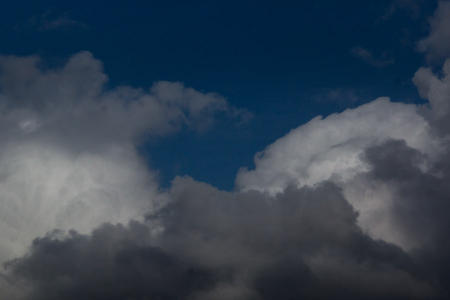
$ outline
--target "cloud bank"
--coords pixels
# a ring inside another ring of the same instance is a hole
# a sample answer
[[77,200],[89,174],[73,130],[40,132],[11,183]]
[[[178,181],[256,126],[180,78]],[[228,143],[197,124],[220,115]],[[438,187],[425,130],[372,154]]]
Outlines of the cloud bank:
[[[449,132],[450,59],[445,62],[440,73],[424,66],[412,78],[421,96],[429,101],[423,105],[396,103],[384,98],[324,118],[320,116],[286,134],[256,156],[254,169],[242,168],[237,174],[235,191],[223,191],[189,177],[176,177],[167,190],[160,190],[154,171],[147,169],[134,148],[143,138],[173,134],[182,129],[205,130],[221,115],[242,119],[248,114],[231,106],[220,95],[200,92],[179,83],[157,82],[148,91],[131,87],[104,88],[107,79],[100,62],[86,51],[73,56],[60,68],[45,68],[37,57],[0,57],[0,122],[3,145],[0,151],[0,260],[5,264],[0,276],[0,297],[17,300],[88,299],[256,299],[448,299],[450,295],[450,244],[448,240],[450,187]],[[446,3],[441,3],[433,19],[437,19]],[[437,29],[432,26],[429,40]]]

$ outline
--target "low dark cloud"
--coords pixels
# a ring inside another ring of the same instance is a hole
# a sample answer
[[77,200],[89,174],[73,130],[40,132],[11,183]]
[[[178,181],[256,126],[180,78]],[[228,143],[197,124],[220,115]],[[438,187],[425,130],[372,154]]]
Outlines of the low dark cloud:
[[448,214],[450,207],[450,187],[448,183],[450,179],[450,163],[447,159],[450,153],[445,153],[442,158],[431,166],[431,172],[424,172],[420,167],[424,159],[423,155],[417,151],[408,147],[403,141],[391,141],[368,150],[366,154],[367,159],[373,167],[373,171],[368,174],[373,179],[389,186],[393,193],[395,199],[391,211],[399,227],[407,235],[418,241],[420,246],[410,251],[415,259],[422,264],[427,271],[429,276],[438,282],[439,289],[445,290],[445,295],[450,295],[450,273],[448,269],[450,262],[450,244],[448,240],[450,221]]
[[[297,299],[301,298],[334,299],[338,296],[350,299],[403,299],[432,296],[435,291],[428,279],[423,277],[420,266],[406,253],[396,246],[372,239],[363,233],[357,224],[357,214],[343,196],[339,188],[328,182],[313,188],[289,188],[274,198],[258,192],[234,193],[220,191],[206,184],[197,182],[189,178],[177,178],[171,190],[171,203],[159,211],[148,216],[145,224],[133,222],[126,226],[103,225],[88,236],[71,232],[63,238],[51,235],[34,241],[29,255],[10,262],[8,268],[15,278],[27,280],[33,286],[30,299],[268,299]],[[148,229],[162,227],[160,234]]]
[[133,299],[184,299],[194,291],[200,290],[211,286],[214,281],[214,276],[206,270],[182,261],[159,248],[149,245],[149,239],[150,233],[148,227],[133,221],[127,226],[106,224],[97,229],[89,236],[71,232],[62,241],[52,235],[37,239],[33,242],[30,256],[9,263],[9,267],[13,268],[14,275],[29,280],[34,287],[33,293],[28,297],[32,299]]

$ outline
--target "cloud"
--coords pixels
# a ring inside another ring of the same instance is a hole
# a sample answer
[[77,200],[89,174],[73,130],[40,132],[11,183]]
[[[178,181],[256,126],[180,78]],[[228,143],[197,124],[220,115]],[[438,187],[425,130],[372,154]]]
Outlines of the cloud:
[[417,88],[421,97],[428,99],[431,110],[427,112],[427,116],[434,125],[434,126],[440,133],[447,134],[449,133],[450,118],[450,59],[447,59],[442,68],[441,76],[436,74],[429,68],[420,68],[414,75],[413,81]]
[[273,194],[283,190],[290,184],[301,186],[306,185],[312,185],[334,177],[338,180],[345,180],[366,169],[359,155],[367,148],[388,139],[405,139],[410,146],[420,150],[432,156],[440,151],[440,141],[434,137],[428,124],[424,117],[419,114],[416,106],[407,104],[390,102],[388,98],[380,98],[372,102],[360,106],[354,109],[348,109],[341,113],[335,113],[325,118],[317,117],[305,124],[293,130],[255,156],[255,170],[249,171],[243,168],[239,173],[235,182],[241,190],[253,190],[267,191]]
[[438,6],[433,16],[429,19],[430,25],[430,32],[428,36],[418,42],[418,50],[426,54],[427,59],[431,62],[440,62],[444,59],[450,56],[450,2],[446,1],[439,1]]
[[[133,222],[128,225],[104,225],[88,236],[72,232],[62,238],[50,236],[34,240],[30,254],[8,263],[10,280],[27,279],[32,288],[32,299],[117,299],[134,298],[188,299],[296,299],[303,297],[322,299],[333,299],[338,296],[350,299],[408,298],[432,296],[434,291],[430,283],[420,277],[420,267],[405,253],[395,246],[368,238],[355,223],[357,215],[336,186],[327,182],[313,188],[289,188],[274,198],[258,192],[233,193],[220,191],[210,185],[185,178],[175,178],[170,191],[170,204],[148,215],[146,224]],[[157,224],[164,229],[153,235],[150,228]]]
[[222,96],[212,93],[203,93],[177,82],[155,82],[149,90],[123,86],[106,90],[107,77],[103,71],[102,63],[87,52],[81,52],[74,55],[61,67],[48,69],[39,68],[42,63],[37,56],[26,57],[6,56],[0,57],[0,122],[2,146],[0,153],[0,239],[0,262],[23,254],[33,239],[57,228],[65,230],[75,229],[85,234],[105,222],[125,222],[142,217],[143,212],[151,211],[165,196],[159,189],[155,172],[148,170],[144,161],[136,153],[135,146],[145,137],[171,134],[185,127],[191,130],[205,130],[211,126],[221,114],[238,120],[246,113],[230,106]]
[[349,105],[353,105],[360,101],[361,99],[357,91],[353,89],[335,88],[329,88],[325,89],[321,89],[313,96],[313,100],[318,102],[325,103],[335,103],[341,105],[345,107]]
[[[130,125],[125,134],[104,138],[102,122],[111,122],[108,113],[96,114],[97,102],[110,101],[127,105],[128,101],[143,101],[142,91],[129,98],[131,88],[104,91],[98,85],[80,80],[73,83],[91,87],[72,97],[68,86],[63,94],[36,95],[37,102],[28,102],[28,94],[10,84],[3,94],[6,128],[24,116],[37,120],[3,134],[8,142],[0,154],[2,201],[2,236],[11,241],[3,244],[4,258],[10,258],[0,280],[0,293],[20,300],[157,298],[162,299],[291,299],[306,298],[327,299],[443,299],[450,281],[447,270],[449,247],[446,237],[448,203],[448,150],[441,135],[434,134],[434,123],[425,115],[434,113],[426,107],[392,102],[385,98],[323,118],[318,117],[294,130],[267,148],[256,160],[256,170],[242,170],[236,180],[241,190],[226,192],[188,177],[176,177],[167,192],[161,192],[150,171],[146,170],[133,149],[136,137],[146,130],[165,135],[183,126],[179,124],[167,131],[165,123],[149,128]],[[144,95],[173,113],[166,115],[167,122],[177,122],[189,126],[204,113],[206,119],[228,107],[215,95],[206,95],[177,84],[159,83]],[[99,129],[88,138],[80,138],[78,146],[55,127],[69,119],[77,135],[82,122],[66,106],[95,114]],[[19,75],[42,80],[28,80],[28,88],[41,91],[49,75],[14,67]],[[52,109],[56,109],[64,119],[52,118]],[[116,117],[129,111],[116,109]],[[178,118],[180,110],[185,117]],[[34,239],[27,251],[26,247]]]
[[383,185],[376,185],[360,175],[371,171],[371,166],[363,157],[366,150],[392,139],[405,141],[406,145],[427,157],[420,164],[421,170],[429,170],[434,162],[440,159],[445,152],[445,141],[438,137],[422,113],[422,109],[414,105],[390,102],[387,98],[381,98],[367,104],[324,118],[318,117],[290,132],[255,156],[255,170],[249,170],[244,168],[240,170],[236,179],[236,185],[241,191],[255,190],[275,194],[283,191],[290,185],[301,186],[313,186],[329,179],[341,186],[347,199],[359,213],[358,223],[364,231],[374,238],[382,239],[407,249],[413,249],[418,242],[403,233],[395,222],[395,218],[391,216],[393,197],[391,189]]
[[450,244],[448,240],[448,228],[450,227],[448,213],[450,206],[448,199],[450,192],[448,182],[450,178],[450,165],[448,159],[448,150],[432,167],[433,172],[424,172],[420,167],[420,162],[424,159],[423,155],[416,150],[410,148],[402,141],[390,141],[384,144],[368,150],[366,154],[367,159],[373,167],[371,172],[366,175],[378,186],[384,185],[390,189],[393,200],[390,210],[391,217],[397,228],[404,235],[415,241],[415,249],[411,252],[424,266],[430,277],[434,277],[440,289],[444,290],[446,295],[450,295],[450,275],[446,266],[450,263]]
[[381,17],[381,20],[385,21],[393,17],[393,15],[399,11],[407,11],[410,15],[410,16],[414,18],[418,18],[420,14],[421,10],[421,4],[425,1],[423,0],[393,0],[388,7],[385,14]]
[[[201,92],[175,82],[156,82],[148,90],[126,86],[107,89],[102,64],[86,51],[72,56],[62,67],[44,69],[39,57],[0,57],[0,137],[3,143],[0,152],[0,260],[6,267],[0,274],[0,297],[14,300],[91,299],[221,299],[447,299],[450,294],[450,245],[448,241],[450,180],[449,141],[449,61],[445,63],[441,73],[425,68],[418,69],[413,80],[422,96],[430,101],[425,105],[395,103],[383,98],[325,117],[319,116],[291,131],[255,156],[255,169],[242,168],[236,177],[236,191],[223,191],[188,177],[176,177],[167,190],[160,190],[154,171],[147,169],[134,148],[143,138],[172,134],[182,129],[206,130],[222,116],[245,120],[249,113],[233,107],[221,95]],[[359,51],[365,59],[374,59],[370,52]]]
[[[187,126],[195,130],[207,127],[213,123],[214,116],[220,113],[240,117],[246,113],[228,105],[226,99],[214,93],[201,93],[178,82],[157,82],[147,91],[126,86],[120,86],[112,90],[102,90],[108,78],[103,72],[101,62],[93,58],[89,52],[80,52],[70,58],[66,64],[60,69],[43,71],[38,68],[39,57],[0,57],[2,97],[1,106],[9,111],[5,122],[15,123],[31,122],[41,125],[34,135],[51,131],[61,138],[94,144],[92,138],[99,145],[98,139],[109,139],[113,142],[118,140],[127,141],[133,138],[138,138],[140,134],[162,135],[179,130],[182,126]],[[3,124],[14,129],[14,124]]]
[[364,48],[360,47],[355,47],[351,49],[351,53],[356,57],[360,59],[366,63],[374,67],[379,68],[383,68],[393,64],[395,61],[391,58],[386,58],[384,54],[383,57],[377,58],[368,50]]
[[30,18],[27,24],[30,27],[36,30],[41,32],[58,30],[73,29],[87,29],[88,25],[81,21],[71,18],[68,13],[58,14],[49,10],[40,15],[34,16]]
[[[98,228],[90,235],[81,235],[72,231],[62,240],[49,235],[33,242],[31,255],[25,258],[11,262],[10,267],[14,267],[14,274],[19,277],[29,279],[34,287],[32,299],[81,299],[141,299],[145,298],[156,299],[186,299],[188,295],[195,291],[210,287],[214,282],[214,277],[206,270],[194,265],[184,262],[160,249],[149,244],[151,234],[148,226],[132,221],[128,226],[106,224]],[[44,275],[42,268],[47,269]]]

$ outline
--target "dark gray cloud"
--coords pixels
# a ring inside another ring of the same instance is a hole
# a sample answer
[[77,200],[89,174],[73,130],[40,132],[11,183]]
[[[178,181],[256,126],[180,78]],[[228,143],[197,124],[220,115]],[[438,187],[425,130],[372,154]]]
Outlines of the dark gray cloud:
[[[171,189],[171,202],[158,212],[148,215],[146,224],[134,222],[127,226],[104,225],[88,236],[72,232],[63,238],[52,235],[35,240],[28,255],[10,262],[7,268],[13,278],[27,281],[32,288],[30,299],[184,299],[295,299],[303,298],[334,299],[338,296],[350,299],[406,299],[432,297],[435,292],[431,283],[422,276],[421,269],[410,256],[396,246],[372,239],[363,233],[356,222],[357,214],[343,196],[341,190],[331,183],[325,183],[313,188],[289,188],[275,198],[259,192],[234,193],[220,191],[211,186],[186,178],[176,178]],[[161,226],[161,232],[155,234],[148,229]]]
[[419,241],[421,246],[411,251],[412,255],[427,269],[428,275],[439,283],[439,287],[446,291],[446,296],[450,295],[450,273],[448,269],[450,262],[450,244],[448,240],[450,221],[449,215],[450,207],[450,184],[450,168],[449,153],[443,154],[442,159],[434,163],[431,172],[423,172],[420,167],[425,158],[419,151],[410,148],[402,141],[392,141],[370,149],[366,153],[366,157],[374,169],[368,174],[372,179],[388,185],[393,193],[395,200],[390,212],[395,215],[395,220],[405,235],[410,236]]
[[194,291],[209,287],[214,281],[214,276],[204,269],[188,264],[166,253],[162,249],[149,245],[149,239],[150,233],[148,227],[133,221],[127,226],[106,224],[97,229],[89,236],[72,232],[63,240],[59,240],[51,235],[37,239],[32,244],[31,253],[28,257],[11,262],[10,267],[14,268],[14,275],[30,280],[35,289],[29,297],[33,299],[49,300],[54,299],[150,299],[184,299]]

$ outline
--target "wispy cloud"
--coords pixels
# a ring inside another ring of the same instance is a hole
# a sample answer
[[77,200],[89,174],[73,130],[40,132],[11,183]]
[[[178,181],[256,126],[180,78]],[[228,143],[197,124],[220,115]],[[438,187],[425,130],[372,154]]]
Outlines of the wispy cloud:
[[372,52],[365,48],[358,46],[351,49],[351,53],[356,57],[360,59],[366,63],[373,66],[377,68],[383,68],[388,66],[394,64],[395,60],[394,59],[389,57],[388,58],[386,54],[384,54],[380,57],[376,57]]
[[405,11],[413,18],[417,18],[420,16],[421,10],[421,4],[425,1],[421,0],[393,0],[387,8],[385,13],[380,19],[380,21],[385,21],[391,19],[394,15],[395,14],[400,11]]
[[352,88],[326,88],[324,89],[320,89],[316,94],[311,97],[315,102],[322,103],[335,103],[346,106],[358,103],[361,99],[356,90]]
[[79,20],[73,18],[66,12],[61,14],[55,13],[51,11],[47,11],[41,14],[33,16],[26,22],[16,27],[18,29],[31,29],[36,30],[41,32],[48,31],[58,30],[77,29],[87,30],[89,27],[87,24]]

